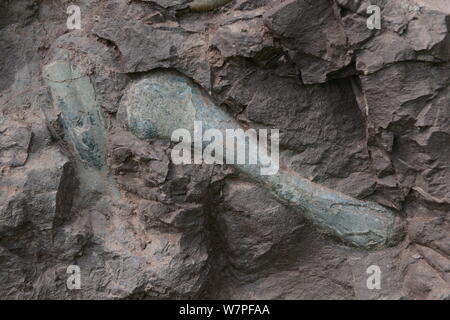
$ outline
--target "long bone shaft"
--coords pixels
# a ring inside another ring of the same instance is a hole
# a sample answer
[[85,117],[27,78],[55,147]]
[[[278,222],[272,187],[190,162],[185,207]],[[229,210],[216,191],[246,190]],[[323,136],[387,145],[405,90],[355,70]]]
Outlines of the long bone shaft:
[[[291,205],[301,208],[309,220],[348,243],[367,249],[380,248],[394,244],[401,238],[403,226],[400,218],[390,210],[376,203],[358,200],[344,194],[312,182],[296,173],[282,168],[274,175],[261,175],[260,170],[262,166],[260,162],[256,165],[235,165],[241,170],[266,186],[277,196]],[[185,77],[169,72],[156,72],[132,85],[121,105],[119,115],[133,133],[140,138],[145,139],[157,138],[170,139],[174,130],[181,128],[187,129],[192,135],[194,132],[194,121],[201,121],[205,130],[216,129],[223,131],[227,129],[240,129],[240,125],[230,116],[214,104],[198,87]],[[237,151],[247,152],[247,149]]]
[[205,11],[209,11],[215,9],[224,5],[232,1],[230,0],[194,0],[193,2],[189,3],[189,7],[194,11],[200,12]]

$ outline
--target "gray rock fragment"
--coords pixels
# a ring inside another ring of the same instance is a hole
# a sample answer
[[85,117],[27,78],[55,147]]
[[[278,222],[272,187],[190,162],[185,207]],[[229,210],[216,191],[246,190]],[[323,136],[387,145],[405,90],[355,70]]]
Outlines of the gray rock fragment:
[[24,168],[15,169],[9,177],[0,179],[0,234],[17,229],[26,222],[31,223],[41,230],[50,230],[70,216],[73,200],[78,183],[72,163],[63,155],[57,150],[52,148],[44,150],[41,155],[32,157]]
[[24,165],[28,157],[28,151],[31,140],[31,132],[30,128],[27,124],[16,121],[5,120],[0,120],[0,167],[10,166],[15,167]]

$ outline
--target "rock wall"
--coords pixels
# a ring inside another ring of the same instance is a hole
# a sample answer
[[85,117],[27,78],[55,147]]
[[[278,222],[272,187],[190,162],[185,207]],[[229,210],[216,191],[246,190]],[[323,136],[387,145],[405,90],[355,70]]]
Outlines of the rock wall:
[[[450,299],[450,4],[445,0],[314,0],[194,0],[77,0],[5,0],[0,3],[0,299],[150,299],[158,298],[215,299]],[[229,165],[175,165],[171,159],[172,143],[155,137],[145,118],[133,131],[124,122],[123,111],[136,85],[158,73],[177,74],[188,79],[213,103],[245,128],[279,128],[281,158],[286,167],[313,182],[349,196],[385,206],[405,225],[403,237],[390,246],[375,251],[354,247],[311,222],[303,208],[285,202],[260,183]],[[382,273],[380,290],[367,288],[367,267],[377,265]],[[367,28],[368,5],[381,7],[381,30]],[[67,7],[73,4],[80,6],[81,30],[69,30]],[[81,289],[70,290],[66,284],[70,264],[80,267]]]

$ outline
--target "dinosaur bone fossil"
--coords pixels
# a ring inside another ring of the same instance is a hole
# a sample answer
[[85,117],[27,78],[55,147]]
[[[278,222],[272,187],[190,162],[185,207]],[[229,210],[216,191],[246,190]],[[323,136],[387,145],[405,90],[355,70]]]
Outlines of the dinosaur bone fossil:
[[66,61],[56,61],[47,65],[43,69],[43,77],[47,84],[51,90],[55,111],[60,112],[62,122],[66,136],[81,159],[96,169],[100,169],[105,166],[106,161],[105,150],[106,139],[105,134],[105,127],[102,112],[97,106],[95,91],[89,76]]
[[230,0],[195,0],[189,4],[189,7],[194,11],[200,12],[205,11],[209,11],[215,9],[224,5],[232,1]]
[[[392,211],[375,203],[358,200],[310,181],[294,172],[282,169],[275,175],[260,175],[261,162],[257,165],[235,165],[241,170],[268,187],[282,200],[302,209],[307,218],[347,242],[366,249],[383,247],[394,244],[402,237],[402,221]],[[173,131],[183,127],[193,133],[195,121],[202,121],[206,129],[237,129],[241,126],[230,116],[218,107],[195,85],[187,78],[168,72],[157,72],[131,86],[122,104],[119,117],[125,118],[128,128],[141,139],[160,138],[170,139]],[[45,66],[43,74],[52,91],[55,107],[61,111],[63,122],[68,138],[81,158],[97,169],[104,167],[105,129],[100,110],[97,110],[94,92],[88,76],[77,72],[68,62],[56,62]]]
[[[348,243],[367,249],[380,248],[394,244],[401,239],[403,227],[401,219],[392,211],[376,203],[358,200],[344,194],[312,182],[295,172],[282,168],[277,174],[264,176],[260,174],[261,163],[257,165],[235,165],[241,170],[269,188],[274,194],[291,205],[301,208],[309,220]],[[156,72],[132,85],[122,103],[119,116],[136,136],[142,139],[160,138],[165,139],[170,139],[173,131],[180,128],[185,128],[192,133],[194,129],[194,121],[201,121],[206,129],[217,129],[221,130],[241,128],[239,124],[230,116],[214,104],[209,97],[187,78],[170,72]]]

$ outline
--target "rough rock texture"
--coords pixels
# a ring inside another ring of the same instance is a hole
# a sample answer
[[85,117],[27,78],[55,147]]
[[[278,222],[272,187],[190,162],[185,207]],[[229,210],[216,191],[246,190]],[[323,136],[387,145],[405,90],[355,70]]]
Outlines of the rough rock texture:
[[[450,6],[447,0],[235,0],[231,1],[145,0],[77,0],[81,10],[81,30],[68,30],[66,9],[73,2],[64,0],[7,0],[0,2],[0,268],[0,299],[226,298],[242,299],[450,299]],[[280,129],[281,158],[287,167],[312,181],[361,200],[374,201],[393,210],[406,225],[406,236],[396,246],[369,252],[349,246],[308,222],[303,211],[290,206],[261,185],[227,165],[173,165],[170,156],[172,145],[165,141],[139,139],[121,124],[119,108],[133,85],[153,73],[169,71],[184,75],[203,88],[203,92],[244,127]],[[381,7],[382,29],[369,30],[366,25],[368,4]],[[81,290],[69,290],[66,285],[68,265],[79,265],[81,272]],[[367,267],[377,264],[382,273],[380,290],[367,289]]]

